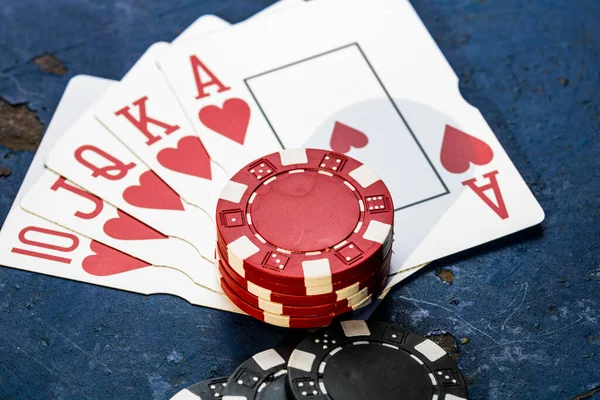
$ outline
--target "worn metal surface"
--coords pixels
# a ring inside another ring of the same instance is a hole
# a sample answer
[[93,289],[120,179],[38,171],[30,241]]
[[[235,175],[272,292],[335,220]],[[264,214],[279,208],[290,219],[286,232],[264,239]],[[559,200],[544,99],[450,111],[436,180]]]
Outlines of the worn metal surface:
[[[599,205],[600,151],[600,3],[596,0],[543,1],[531,0],[412,0],[413,4],[460,78],[462,94],[482,112],[546,211],[546,220],[540,227],[436,263],[391,292],[373,318],[405,324],[424,334],[433,336],[453,352],[470,383],[472,399],[536,398],[541,399],[600,398],[600,393],[592,394],[600,385],[600,209]],[[166,398],[195,381],[230,373],[244,358],[277,342],[286,331],[241,316],[200,308],[168,295],[147,297],[0,267],[0,399],[57,398]],[[4,219],[34,153],[23,149],[36,140],[37,118],[46,125],[70,76],[84,73],[118,80],[152,42],[169,39],[202,14],[213,13],[235,23],[266,6],[270,1],[193,0],[54,1],[24,0],[0,3],[0,91],[2,115],[0,130],[0,223]]]

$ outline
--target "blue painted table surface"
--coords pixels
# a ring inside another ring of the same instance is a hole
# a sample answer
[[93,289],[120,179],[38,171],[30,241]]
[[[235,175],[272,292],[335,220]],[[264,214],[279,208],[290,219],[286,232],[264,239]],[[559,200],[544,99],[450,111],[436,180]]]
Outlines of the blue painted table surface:
[[[469,381],[471,399],[505,399],[510,398],[569,399],[588,392],[590,398],[600,398],[600,393],[592,394],[600,385],[600,167],[600,2],[596,0],[412,0],[414,6],[459,77],[464,98],[480,109],[546,212],[546,219],[539,227],[438,262],[391,291],[372,318],[405,325],[426,335],[446,333],[471,341],[458,345],[458,364]],[[277,343],[286,331],[243,316],[192,306],[183,300],[167,295],[144,296],[0,267],[0,399],[81,398],[165,399],[190,384],[209,377],[229,374],[245,358]],[[0,3],[0,96],[10,104],[25,103],[47,124],[70,77],[79,73],[119,79],[153,41],[169,40],[202,14],[215,14],[235,24],[268,5],[270,1],[214,0],[123,0],[119,1],[19,0]],[[33,156],[32,152],[14,152],[0,145],[0,167],[12,168],[12,175],[0,179],[0,223],[4,219]],[[63,77],[43,72],[31,59],[46,52],[56,55],[69,70]],[[451,286],[436,276],[436,267],[450,270],[455,277]]]

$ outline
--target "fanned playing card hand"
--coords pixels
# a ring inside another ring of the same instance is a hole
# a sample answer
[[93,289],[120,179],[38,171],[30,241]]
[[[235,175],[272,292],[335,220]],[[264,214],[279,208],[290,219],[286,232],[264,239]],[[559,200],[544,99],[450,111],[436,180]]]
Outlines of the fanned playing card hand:
[[159,42],[152,45],[118,83],[89,77],[76,77],[68,86],[0,236],[0,264],[141,293],[171,293],[199,305],[248,314],[277,325],[310,327],[327,324],[333,316],[367,305],[386,286],[398,283],[427,263],[538,224],[544,217],[543,211],[481,114],[464,100],[457,89],[457,78],[408,2],[392,0],[339,0],[317,1],[285,0],[261,14],[233,27],[213,16],[201,17],[172,44]]

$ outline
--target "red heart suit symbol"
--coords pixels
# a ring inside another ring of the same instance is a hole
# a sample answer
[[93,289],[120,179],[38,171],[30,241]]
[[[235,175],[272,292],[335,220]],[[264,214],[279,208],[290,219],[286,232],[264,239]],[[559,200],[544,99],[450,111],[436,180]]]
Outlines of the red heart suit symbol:
[[148,170],[140,176],[140,186],[131,186],[124,190],[123,197],[126,202],[134,206],[145,208],[173,210],[184,210],[181,198],[152,171]]
[[445,169],[452,173],[458,174],[466,172],[469,168],[471,163],[477,165],[485,165],[492,161],[494,155],[490,146],[484,142],[451,126],[446,125],[440,156],[441,162]]
[[365,147],[368,143],[369,139],[364,133],[356,129],[337,121],[336,120],[330,142],[330,146],[332,150],[341,153],[346,153],[350,151],[352,147],[357,148]]
[[122,240],[140,240],[163,239],[168,237],[136,219],[130,216],[117,208],[118,217],[106,221],[103,227],[104,232],[109,236],[115,239]]
[[212,105],[203,107],[199,112],[199,119],[205,126],[234,141],[243,145],[245,139],[250,118],[250,109],[248,105],[244,100],[237,98],[232,98],[225,101],[222,108]]
[[210,180],[211,178],[211,169],[210,158],[202,143],[198,137],[194,136],[186,136],[179,140],[176,148],[165,148],[158,153],[157,158],[160,164],[166,168],[178,172]]
[[91,241],[90,248],[95,254],[86,257],[82,262],[83,269],[89,274],[97,276],[108,276],[146,267],[151,265],[150,264],[95,241]]

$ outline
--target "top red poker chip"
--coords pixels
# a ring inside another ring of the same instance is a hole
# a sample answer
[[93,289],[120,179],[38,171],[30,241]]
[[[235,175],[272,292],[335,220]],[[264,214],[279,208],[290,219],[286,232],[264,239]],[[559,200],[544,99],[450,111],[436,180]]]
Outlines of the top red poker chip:
[[358,161],[345,155],[318,149],[292,149],[273,153],[251,163],[234,175],[223,190],[217,205],[217,227],[222,246],[226,247],[228,263],[242,278],[248,275],[283,284],[308,287],[325,285],[377,267],[383,262],[391,243],[394,212],[391,196],[386,186],[374,172]]

